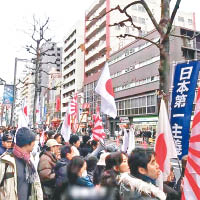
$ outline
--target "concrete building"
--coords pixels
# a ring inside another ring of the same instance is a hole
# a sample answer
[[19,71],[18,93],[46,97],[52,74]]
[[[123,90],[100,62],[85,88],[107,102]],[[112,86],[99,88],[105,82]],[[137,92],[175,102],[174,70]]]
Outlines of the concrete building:
[[[124,16],[117,11],[111,12],[104,16],[105,13],[119,4],[122,8],[133,0],[122,0],[118,1],[114,0],[96,0],[86,12],[85,43],[85,69],[84,92],[84,97],[85,102],[89,102],[91,106],[91,111],[93,112],[96,104],[99,100],[94,91],[95,86],[106,60],[111,54],[124,47],[134,40],[134,37],[126,38],[122,38],[116,37],[121,34],[128,33],[128,34],[144,36],[150,31],[154,29],[154,27],[143,6],[138,4],[133,6],[128,9],[128,11],[132,18],[135,25],[141,27],[141,32],[131,26],[125,27],[121,27],[118,25],[112,26],[108,26],[121,21],[124,19]],[[195,29],[195,15],[192,13],[185,13],[178,11],[174,24],[184,26],[188,28]],[[148,4],[153,14],[157,21],[159,21],[160,15],[160,0],[148,0]]]
[[[111,55],[109,62],[109,67],[112,79],[118,113],[118,117],[114,120],[110,118],[111,133],[119,129],[118,124],[124,117],[128,117],[129,123],[134,123],[140,130],[148,128],[152,130],[155,129],[158,120],[157,95],[157,91],[159,88],[159,74],[158,70],[160,59],[159,51],[157,47],[149,42],[142,40],[136,40],[127,46]],[[175,63],[182,62],[187,60],[200,59],[200,36],[198,36],[192,40],[188,40],[187,38],[176,37],[170,36],[170,63],[171,67],[170,72],[172,77]],[[174,35],[192,36],[196,33],[192,30],[180,27],[174,27]],[[156,31],[152,31],[146,37],[157,41],[159,37],[158,33]],[[172,84],[169,82],[170,88]]]
[[72,95],[76,92],[80,93],[82,91],[84,78],[84,52],[83,46],[81,46],[84,42],[84,20],[80,21],[73,27],[71,29],[65,37],[63,49],[63,54],[62,75],[61,105],[62,117],[64,117],[65,112]]
[[[39,81],[40,89],[39,93],[40,115],[40,119],[37,120],[45,124],[48,120],[48,124],[52,120],[55,114],[54,112],[55,110],[53,105],[55,104],[56,100],[56,94],[57,96],[56,87],[53,91],[52,88],[55,87],[51,82],[51,77],[52,77],[58,74],[61,74],[62,56],[62,48],[60,47],[55,43],[46,43],[42,49],[42,51],[44,51],[47,53],[42,57],[41,62],[41,69],[39,76]],[[48,97],[46,102],[46,97]],[[60,80],[57,81],[60,82]],[[60,78],[59,76],[58,79]]]

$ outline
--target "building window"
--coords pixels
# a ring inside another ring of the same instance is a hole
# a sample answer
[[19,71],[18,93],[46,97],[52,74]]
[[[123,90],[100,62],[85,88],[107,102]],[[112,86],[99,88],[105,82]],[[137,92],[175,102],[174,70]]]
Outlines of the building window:
[[132,16],[132,20],[133,22],[137,22],[137,17],[136,16]]
[[192,19],[188,19],[188,24],[191,25],[193,24],[193,20]]
[[138,97],[135,97],[128,99],[123,100],[116,102],[117,106],[118,114],[119,116],[128,115],[143,115],[152,114],[156,114],[156,105],[157,103],[156,99],[157,99],[155,94],[152,94],[150,95]]
[[140,24],[145,24],[145,18],[140,18],[139,16],[138,21]]
[[145,10],[143,6],[142,5],[138,5],[138,11],[143,12],[145,12]]
[[132,9],[134,10],[137,10],[137,5],[132,5]]
[[178,16],[178,21],[180,22],[184,22],[184,17]]

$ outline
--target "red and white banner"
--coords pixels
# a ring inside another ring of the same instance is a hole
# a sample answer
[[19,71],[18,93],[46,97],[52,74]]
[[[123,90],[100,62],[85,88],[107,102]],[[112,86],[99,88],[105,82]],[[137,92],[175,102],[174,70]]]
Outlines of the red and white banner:
[[94,123],[94,128],[92,130],[93,139],[98,141],[104,139],[106,135],[104,131],[104,126],[103,128],[102,120],[100,116],[99,108],[97,105],[96,111],[96,115],[93,115]]
[[161,99],[160,111],[159,116],[157,131],[156,137],[155,148],[156,156],[156,160],[159,165],[159,166],[161,173],[159,179],[162,182],[160,186],[162,187],[163,185],[163,181],[166,181],[170,173],[170,167],[171,169],[170,160],[172,158],[177,158],[177,154],[174,142],[172,135],[171,129],[165,103],[163,99]]
[[195,112],[192,127],[191,134],[189,142],[189,147],[187,164],[186,166],[183,184],[184,184],[183,187],[182,200],[199,200],[200,198],[200,149],[200,89],[199,87],[196,101]]
[[101,97],[101,112],[102,112],[112,117],[112,118],[116,118],[117,114],[117,110],[115,102],[113,89],[112,84],[112,79],[111,79],[109,70],[108,63],[106,63],[104,68],[102,72],[96,87],[95,89],[96,93],[98,93]]

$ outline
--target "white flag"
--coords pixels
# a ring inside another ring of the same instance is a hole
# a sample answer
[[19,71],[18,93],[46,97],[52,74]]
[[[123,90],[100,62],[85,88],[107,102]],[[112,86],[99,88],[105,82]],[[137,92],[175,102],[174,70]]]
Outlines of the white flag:
[[61,130],[61,134],[63,137],[66,143],[67,142],[68,142],[70,138],[71,130],[71,117],[69,113],[69,107],[68,105],[66,112],[62,126]]
[[157,130],[155,146],[156,158],[156,160],[159,165],[159,166],[161,173],[159,179],[162,183],[160,186],[164,186],[163,185],[163,181],[166,181],[170,173],[170,167],[171,169],[170,163],[170,159],[173,158],[177,158],[177,154],[174,142],[172,135],[171,128],[169,121],[165,103],[163,99],[161,101],[159,117]]
[[21,110],[19,114],[18,125],[18,129],[22,127],[28,127],[29,120],[28,119],[28,108],[26,102],[26,100],[24,100],[23,104],[22,102],[22,106]]
[[131,127],[129,131],[129,143],[127,152],[129,155],[132,151],[133,150],[135,149],[135,128],[133,128]]
[[116,118],[117,114],[116,103],[115,105],[114,94],[112,84],[112,80],[110,76],[109,68],[108,67],[108,63],[106,63],[104,68],[102,72],[96,87],[95,89],[96,93],[98,93],[101,97],[101,112],[110,116],[113,118]]

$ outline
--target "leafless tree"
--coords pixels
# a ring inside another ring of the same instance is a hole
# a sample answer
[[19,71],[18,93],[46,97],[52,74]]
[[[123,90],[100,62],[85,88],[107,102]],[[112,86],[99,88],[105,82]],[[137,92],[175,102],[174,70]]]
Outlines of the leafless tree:
[[[169,55],[170,57],[169,51],[170,47],[169,36],[171,35],[178,37],[183,37],[185,36],[181,36],[173,35],[172,32],[172,25],[174,21],[175,17],[180,5],[181,1],[182,0],[177,0],[173,9],[172,14],[170,14],[170,4],[171,0],[160,0],[161,8],[161,17],[159,22],[157,22],[152,12],[147,3],[149,1],[143,0],[133,0],[132,2],[126,5],[122,8],[122,6],[118,5],[116,7],[112,8],[107,12],[102,17],[111,12],[116,11],[120,12],[120,14],[124,16],[123,20],[113,23],[115,24],[110,24],[110,26],[115,26],[117,25],[122,27],[126,26],[130,26],[130,25],[135,28],[140,32],[141,31],[141,27],[137,26],[134,22],[132,17],[128,10],[130,7],[138,4],[142,5],[149,17],[155,28],[159,34],[159,41],[157,42],[151,40],[146,37],[136,35],[128,34],[119,35],[118,37],[124,38],[129,37],[133,37],[136,39],[140,39],[145,40],[151,43],[157,47],[158,49],[159,47],[160,55],[160,65],[158,71],[159,69],[160,83],[160,93],[165,95],[167,97],[169,94],[169,88],[170,62]],[[97,20],[100,18],[96,17],[98,18],[88,19],[89,20]],[[192,36],[191,38],[187,36],[187,39],[195,39]],[[193,36],[196,37],[197,35]]]

